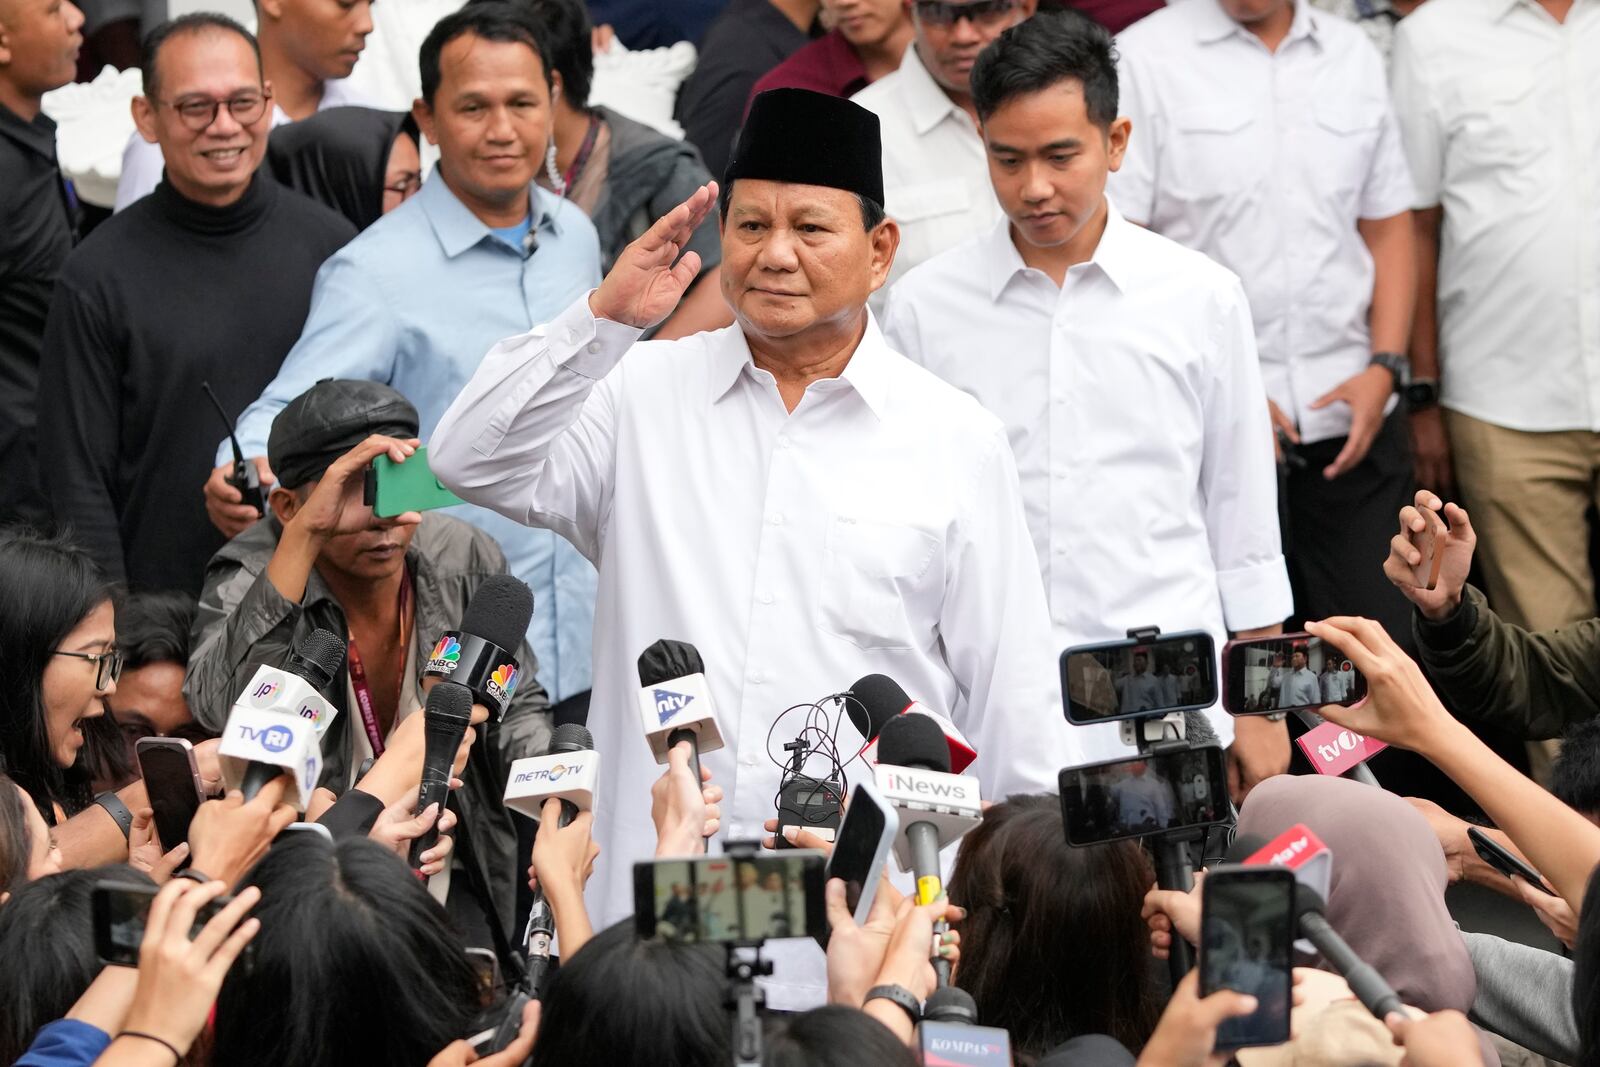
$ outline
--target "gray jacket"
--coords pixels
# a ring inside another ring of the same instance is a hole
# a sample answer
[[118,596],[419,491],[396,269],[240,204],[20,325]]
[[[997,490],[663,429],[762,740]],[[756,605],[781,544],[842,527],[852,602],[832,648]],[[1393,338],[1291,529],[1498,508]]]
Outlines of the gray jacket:
[[[271,517],[262,519],[221,548],[208,563],[184,686],[185,694],[197,720],[220,733],[236,698],[259,664],[282,664],[291,648],[318,626],[341,636],[348,633],[344,611],[314,569],[301,605],[286,600],[264,573],[279,540],[280,527]],[[528,683],[519,686],[501,723],[480,727],[456,800],[461,821],[467,826],[506,934],[512,941],[516,887],[527,860],[516,855],[516,831],[502,800],[508,769],[513,760],[546,752],[551,730],[547,695],[534,678],[538,666],[525,640],[516,652]],[[471,595],[487,576],[507,573],[506,558],[490,536],[459,519],[425,512],[405,557],[414,588],[415,632],[424,649],[441,631],[457,629]],[[354,715],[347,705],[347,667],[342,665],[329,695],[339,712],[323,739],[324,769],[320,784],[342,795],[354,774]]]
[[1480,933],[1463,933],[1477,978],[1477,991],[1470,1015],[1474,1023],[1527,1049],[1561,1063],[1578,1063],[1579,1040],[1572,999],[1574,961],[1550,952]]

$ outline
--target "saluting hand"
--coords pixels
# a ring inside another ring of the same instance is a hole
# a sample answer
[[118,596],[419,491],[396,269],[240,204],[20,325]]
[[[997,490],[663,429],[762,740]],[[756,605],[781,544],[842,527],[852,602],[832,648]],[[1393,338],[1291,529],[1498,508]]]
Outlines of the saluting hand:
[[625,248],[589,302],[595,316],[643,330],[663,321],[674,309],[701,271],[701,257],[693,251],[682,252],[691,236],[717,203],[717,183],[709,182],[660,219],[651,228]]

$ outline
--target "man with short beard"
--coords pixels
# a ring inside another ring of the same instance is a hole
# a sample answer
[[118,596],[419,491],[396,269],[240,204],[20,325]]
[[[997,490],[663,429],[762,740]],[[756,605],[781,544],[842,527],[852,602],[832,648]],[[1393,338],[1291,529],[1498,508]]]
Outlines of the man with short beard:
[[114,581],[198,593],[206,562],[225,539],[208,522],[199,488],[210,470],[219,425],[201,385],[208,382],[225,411],[238,413],[270,382],[300,332],[319,265],[356,232],[344,217],[256,173],[267,149],[272,86],[264,80],[253,36],[223,15],[191,15],[168,23],[147,38],[143,94],[132,103],[141,132],[161,145],[167,176],[151,196],[101,225],[66,259],[46,324],[38,404],[40,472],[58,519],[69,524]]

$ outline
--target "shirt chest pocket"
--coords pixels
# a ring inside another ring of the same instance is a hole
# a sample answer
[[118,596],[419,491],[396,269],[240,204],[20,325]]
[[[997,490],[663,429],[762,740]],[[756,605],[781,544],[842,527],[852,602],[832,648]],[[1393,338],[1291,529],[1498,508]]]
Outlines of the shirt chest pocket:
[[898,187],[886,194],[888,214],[904,227],[902,243],[911,247],[910,254],[919,261],[946,245],[939,232],[953,225],[960,225],[972,209],[973,197],[965,182],[959,179],[943,179]]
[[834,513],[828,521],[820,594],[822,628],[866,650],[907,650],[923,646],[937,616],[942,569],[934,567],[940,543],[929,534],[909,526]]
[[1449,133],[1452,150],[1460,153],[1460,159],[1472,164],[1523,169],[1531,157],[1544,154],[1549,148],[1547,124],[1538,106],[1534,72],[1519,69],[1495,71],[1465,79],[1457,86],[1456,114]]
[[1351,97],[1334,93],[1319,99],[1313,109],[1315,121],[1311,129],[1312,144],[1305,156],[1308,180],[1316,187],[1331,189],[1344,196],[1355,195],[1364,186],[1372,165],[1384,109],[1383,100],[1371,97]]
[[1246,191],[1257,183],[1262,165],[1258,142],[1257,122],[1244,106],[1224,101],[1214,101],[1177,110],[1171,122],[1171,129],[1162,153],[1167,157],[1161,169],[1163,182],[1178,199],[1186,201],[1212,200]]

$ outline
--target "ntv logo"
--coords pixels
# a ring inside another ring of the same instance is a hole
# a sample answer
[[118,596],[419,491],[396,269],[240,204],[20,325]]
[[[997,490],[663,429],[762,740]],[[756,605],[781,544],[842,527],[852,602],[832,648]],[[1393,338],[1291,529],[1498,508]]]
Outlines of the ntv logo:
[[653,693],[660,724],[664,725],[686,707],[696,697],[657,688]]

